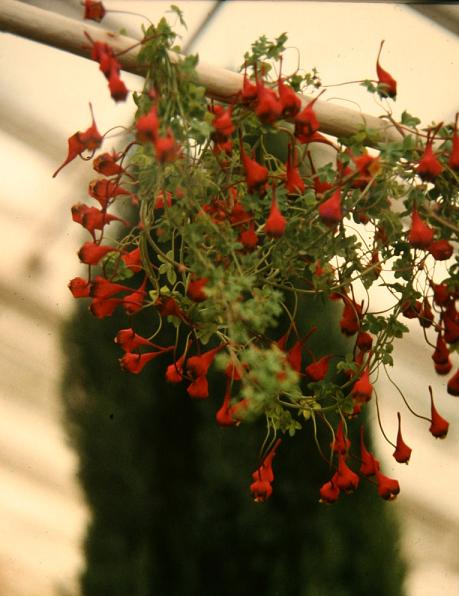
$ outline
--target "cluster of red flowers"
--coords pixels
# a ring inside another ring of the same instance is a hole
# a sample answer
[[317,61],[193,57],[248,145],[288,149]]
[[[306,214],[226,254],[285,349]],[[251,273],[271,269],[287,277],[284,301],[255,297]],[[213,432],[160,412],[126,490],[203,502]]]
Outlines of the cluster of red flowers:
[[[259,248],[280,246],[288,228],[286,205],[293,205],[308,190],[314,191],[318,204],[311,206],[322,234],[333,238],[339,234],[350,196],[371,186],[383,166],[380,157],[338,146],[321,135],[316,110],[317,96],[305,105],[281,75],[272,85],[266,80],[262,69],[255,68],[253,81],[244,71],[242,87],[228,108],[211,102],[208,108],[212,115],[211,158],[227,177],[224,191],[205,200],[190,215],[189,222],[204,216],[218,229],[229,225],[240,243],[235,253],[251,258]],[[142,259],[136,234],[144,232],[144,221],[132,224],[109,210],[119,197],[128,197],[136,206],[140,200],[121,183],[123,177],[134,184],[138,182],[123,162],[131,145],[144,145],[160,167],[183,162],[186,152],[165,119],[156,90],[145,91],[147,102],[132,131],[135,138],[123,152],[104,152],[93,159],[94,170],[102,176],[89,184],[88,194],[98,206],[79,203],[72,207],[72,219],[90,233],[91,239],[83,244],[78,253],[81,262],[88,265],[88,278],[73,278],[68,286],[75,298],[91,298],[90,309],[97,318],[110,317],[118,306],[129,316],[148,306],[154,306],[162,321],[171,316],[184,325],[188,334],[183,353],[177,354],[177,345],[161,346],[154,343],[154,336],[142,337],[131,327],[120,330],[114,339],[124,353],[120,360],[121,368],[138,375],[147,363],[166,353],[172,354],[165,375],[169,383],[186,383],[186,390],[191,399],[209,398],[208,374],[219,352],[226,348],[231,359],[224,374],[226,384],[223,402],[215,416],[220,426],[236,426],[244,419],[251,405],[248,400],[233,396],[250,368],[237,359],[238,347],[220,337],[218,345],[203,351],[194,314],[209,307],[213,277],[195,273],[184,258],[182,263],[170,262],[183,277],[171,292],[149,291],[148,266]],[[341,301],[343,308],[338,327],[344,335],[355,340],[345,385],[351,405],[349,418],[355,417],[372,400],[375,359],[374,338],[368,331],[364,306],[355,299],[352,284],[340,284],[330,298]],[[329,503],[336,501],[341,492],[350,493],[356,490],[362,476],[377,484],[378,494],[385,499],[394,499],[400,490],[398,481],[382,474],[379,463],[366,447],[362,426],[359,457],[353,453],[342,416],[338,424],[330,447],[334,469],[333,475],[320,489],[320,500]],[[438,335],[432,359],[439,375],[448,375],[452,369],[451,354],[459,339],[459,314],[456,308],[458,293],[445,283],[438,284],[429,278],[429,287],[423,300],[406,300],[399,309],[404,317],[417,318],[424,329],[432,327]],[[304,346],[312,331],[301,337],[293,322],[288,332],[272,344],[282,352],[284,368],[277,376],[280,381],[293,371],[299,380],[310,387],[327,379],[334,354],[315,355]],[[275,171],[245,146],[239,119],[247,115],[247,111],[253,112],[261,124],[271,126],[284,119],[293,122],[286,161]],[[412,254],[431,255],[435,261],[445,261],[452,256],[453,246],[426,222],[422,204],[414,204],[406,240]],[[424,152],[409,167],[425,183],[434,182],[447,168],[459,171],[459,138],[456,118],[450,151],[436,154],[433,143],[439,127],[429,132]],[[120,65],[111,47],[88,37],[91,43],[91,55],[108,81],[112,98],[117,101],[126,99],[128,92],[120,77]],[[103,142],[92,114],[92,124],[86,131],[74,133],[68,140],[68,155],[54,175],[75,158],[89,152],[93,155]],[[317,176],[311,157],[301,146],[320,141],[332,146],[337,152],[334,178],[325,182]],[[256,502],[265,501],[272,493],[273,473],[272,464],[280,439],[264,455],[259,467],[252,475],[251,492]],[[151,206],[159,220],[186,192],[178,185],[173,193],[165,187],[152,196]],[[113,221],[133,231],[127,245],[103,245],[105,229]],[[377,229],[368,266],[375,279],[381,274],[380,254],[388,242],[383,228]],[[382,42],[376,65],[379,95],[396,99],[397,81],[379,65]],[[447,436],[448,422],[437,413],[431,393],[430,433],[438,439]],[[408,463],[412,450],[403,440],[399,413],[394,458],[398,463]],[[315,262],[311,288],[324,275],[334,284],[338,277],[329,263]],[[85,18],[100,21],[106,12],[101,2],[85,0]],[[365,225],[371,220],[364,208],[358,206],[351,210],[355,221]],[[459,396],[459,369],[446,385],[450,394]],[[310,160],[312,176],[302,176],[299,158],[301,154]],[[242,199],[251,194],[263,206],[258,210]],[[216,255],[215,264],[227,268],[228,256]],[[136,288],[120,282],[137,273]],[[296,341],[287,349],[292,329],[297,335]],[[359,461],[359,474],[352,470],[353,461]],[[120,268],[129,271],[127,276],[117,277]],[[101,265],[103,275],[94,273],[94,267]],[[156,226],[154,234],[161,235],[161,226]],[[308,354],[308,364],[303,363],[304,353]],[[182,294],[179,299],[177,288],[182,285]],[[264,336],[263,346],[271,342]]]

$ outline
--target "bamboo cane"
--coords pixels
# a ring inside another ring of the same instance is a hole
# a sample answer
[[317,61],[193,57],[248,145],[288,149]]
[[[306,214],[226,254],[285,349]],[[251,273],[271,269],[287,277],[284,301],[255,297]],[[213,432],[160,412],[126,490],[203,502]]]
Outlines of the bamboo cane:
[[[61,15],[32,6],[16,0],[2,0],[0,7],[0,30],[11,33],[85,57],[89,58],[88,40],[85,35],[85,31],[94,40],[105,42],[113,48],[115,54],[120,54],[118,58],[123,69],[129,72],[142,75],[142,68],[137,63],[136,59],[141,41],[111,32],[86,22],[79,22]],[[379,139],[389,141],[399,141],[402,137],[398,130],[388,121],[341,106],[335,105],[319,99],[315,102],[314,110],[320,124],[320,131],[335,136],[346,136],[357,132],[364,127],[378,132]],[[229,70],[199,62],[197,72],[199,83],[205,87],[207,96],[228,102],[242,87],[242,76]],[[171,61],[177,62],[183,57],[178,53],[170,52]],[[301,98],[304,106],[312,99],[302,94]]]

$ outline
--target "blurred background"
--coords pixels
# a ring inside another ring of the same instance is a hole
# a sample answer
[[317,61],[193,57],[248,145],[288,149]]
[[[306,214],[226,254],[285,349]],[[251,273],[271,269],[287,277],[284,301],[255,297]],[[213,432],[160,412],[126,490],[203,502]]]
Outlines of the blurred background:
[[[78,595],[78,577],[85,565],[82,547],[92,512],[77,480],[78,458],[63,425],[63,403],[69,403],[60,388],[65,358],[70,369],[72,352],[62,353],[61,332],[64,322],[73,316],[75,306],[67,287],[68,280],[82,273],[75,253],[84,238],[70,217],[70,206],[85,199],[87,183],[94,177],[89,165],[77,159],[54,180],[50,176],[65,157],[69,135],[87,127],[90,121],[88,102],[92,102],[99,131],[118,124],[130,125],[135,111],[132,100],[117,106],[109,98],[106,83],[94,62],[3,32],[0,36],[0,147],[2,179],[0,190],[1,255],[0,266],[0,529],[0,594],[7,596]],[[180,29],[184,50],[198,53],[202,61],[237,70],[249,45],[262,34],[273,37],[287,31],[291,48],[286,56],[285,71],[296,68],[299,59],[306,70],[316,67],[324,84],[375,77],[375,61],[381,39],[386,39],[381,63],[400,83],[395,116],[406,110],[428,125],[434,120],[452,121],[459,108],[459,8],[454,6],[331,2],[246,2],[227,0],[223,2],[176,2],[184,13],[189,30]],[[456,399],[446,394],[446,380],[434,376],[429,352],[425,349],[422,334],[416,330],[397,349],[393,376],[417,411],[429,415],[428,384],[432,384],[438,409],[452,424],[446,441],[434,441],[423,424],[409,416],[404,416],[404,436],[414,451],[409,467],[396,464],[377,431],[374,436],[387,475],[400,479],[401,495],[390,505],[399,524],[402,555],[407,565],[405,584],[407,596],[458,595],[459,589],[459,470],[456,462],[459,443],[459,411]],[[325,100],[375,114],[381,113],[373,98],[357,85],[328,89]],[[106,1],[106,7],[143,14],[155,22],[168,11],[169,1]],[[400,397],[389,383],[381,378],[377,390],[384,401],[384,428],[391,437],[396,435],[396,412],[401,409]],[[142,17],[112,13],[103,22],[103,26],[138,38]],[[35,0],[31,4],[81,20],[82,7],[74,0]],[[123,78],[131,90],[142,88],[140,78],[126,73]],[[331,591],[311,591],[311,595],[348,593],[337,587]],[[88,589],[87,593],[105,595],[113,592]],[[160,589],[157,594],[188,594]],[[201,590],[197,593],[212,596],[217,592]],[[376,429],[376,412],[369,413]],[[355,507],[354,516],[365,515]],[[381,558],[387,544],[381,544]]]

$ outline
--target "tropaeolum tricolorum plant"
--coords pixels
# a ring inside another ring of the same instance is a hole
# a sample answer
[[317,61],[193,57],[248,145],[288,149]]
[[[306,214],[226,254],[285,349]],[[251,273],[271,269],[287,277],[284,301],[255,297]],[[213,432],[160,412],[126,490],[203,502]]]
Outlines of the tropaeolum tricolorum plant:
[[[452,370],[451,356],[459,342],[459,318],[455,303],[459,295],[458,259],[452,257],[458,234],[459,144],[457,122],[418,129],[419,120],[404,111],[400,122],[392,121],[400,133],[400,142],[380,142],[370,129],[333,141],[321,134],[312,99],[304,108],[297,93],[322,87],[316,69],[307,74],[280,75],[286,35],[271,42],[262,36],[245,56],[243,86],[227,105],[208,100],[195,75],[196,56],[172,63],[168,51],[174,48],[176,36],[165,19],[146,28],[137,59],[146,71],[144,90],[131,93],[138,110],[125,149],[95,154],[104,142],[93,117],[89,129],[70,135],[68,156],[57,171],[76,157],[89,155],[99,176],[89,184],[90,203],[72,207],[73,219],[91,234],[78,253],[81,262],[88,265],[88,278],[75,278],[68,284],[74,297],[91,299],[90,311],[100,319],[122,308],[133,320],[116,335],[122,369],[137,375],[152,359],[164,358],[164,374],[170,383],[183,383],[191,399],[206,399],[209,395],[207,375],[211,367],[220,372],[226,388],[215,422],[223,426],[235,426],[261,416],[266,418],[268,433],[250,489],[256,501],[264,501],[272,493],[272,462],[282,434],[293,434],[306,423],[315,434],[320,423],[330,428],[330,443],[321,447],[330,461],[331,477],[320,489],[321,501],[331,502],[356,489],[362,476],[371,479],[383,499],[392,499],[399,493],[399,482],[384,475],[376,458],[366,448],[363,424],[360,446],[352,446],[348,437],[348,421],[358,421],[361,410],[379,402],[373,384],[379,370],[392,366],[393,341],[407,333],[406,319],[415,319],[422,328],[436,374],[448,375],[447,392],[459,397],[459,370]],[[313,354],[307,345],[314,328],[299,328],[295,318],[298,302],[306,294],[337,302],[343,314],[336,324],[349,340],[349,353]],[[112,99],[123,102],[131,94],[120,78],[120,65],[110,46],[88,37],[91,55],[107,79]],[[397,81],[380,66],[381,47],[377,59],[377,80],[361,80],[370,93],[378,94],[390,117],[390,101],[396,100]],[[419,415],[435,438],[445,438],[449,424],[436,410],[431,390],[431,417]],[[334,163],[318,168],[309,152],[311,143],[328,143],[336,153]],[[151,313],[151,335],[145,338],[135,332],[135,314],[142,310]],[[398,462],[408,462],[411,450],[403,440],[400,424],[393,455]],[[387,290],[392,306],[383,312],[374,311],[374,288]],[[287,141],[286,159],[270,153],[267,135]],[[135,220],[127,221],[112,211],[125,200],[134,203]],[[100,20],[104,13],[101,3],[85,0],[86,16]],[[116,220],[126,232],[109,241],[106,227]],[[172,329],[175,342],[163,342],[167,326]],[[378,151],[367,152],[368,138]],[[280,319],[287,322],[279,332]]]

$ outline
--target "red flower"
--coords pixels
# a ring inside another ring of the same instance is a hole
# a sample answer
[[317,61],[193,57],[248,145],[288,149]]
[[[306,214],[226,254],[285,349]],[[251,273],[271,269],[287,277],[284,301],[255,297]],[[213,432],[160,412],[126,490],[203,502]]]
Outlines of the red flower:
[[265,233],[270,236],[274,238],[280,238],[284,233],[287,223],[287,221],[279,210],[273,188],[273,194],[271,208],[270,213],[266,221],[264,228]]
[[412,213],[411,228],[408,237],[408,241],[414,248],[427,249],[432,242],[434,234],[433,230],[429,227],[419,215],[415,206]]
[[140,143],[147,142],[154,142],[157,138],[159,127],[159,120],[157,114],[156,106],[152,106],[148,113],[139,117],[136,122],[136,135],[137,139]]
[[383,88],[378,91],[378,92],[381,97],[389,97],[395,100],[397,92],[397,84],[394,78],[386,71],[380,66],[379,60],[381,52],[384,43],[384,39],[381,43],[377,59],[376,67],[379,85]]
[[249,81],[246,70],[244,72],[243,87],[240,93],[240,96],[242,100],[242,103],[249,103],[257,98],[257,86]]
[[138,354],[127,352],[123,357],[119,359],[120,364],[123,370],[130,372],[134,374],[139,374],[147,363],[166,352],[173,350],[176,346],[171,346],[161,349],[160,351],[144,353],[145,354]]
[[320,503],[332,503],[336,502],[340,494],[340,490],[338,486],[334,483],[333,479],[323,484],[319,491],[320,497]]
[[453,247],[448,241],[444,239],[440,239],[432,242],[428,247],[429,253],[433,256],[435,260],[439,261],[448,260],[452,256],[453,252]]
[[282,78],[279,76],[278,83],[278,87],[279,99],[282,110],[282,116],[287,118],[296,116],[301,108],[301,100],[296,94],[292,87],[284,83]]
[[447,285],[445,284],[436,284],[433,282],[429,282],[432,288],[434,293],[434,303],[439,306],[444,306],[450,301],[451,295]]
[[235,130],[234,124],[232,120],[232,110],[231,105],[227,110],[223,110],[218,112],[211,123],[215,130],[213,137],[215,141],[220,144],[225,143]]
[[434,181],[436,177],[440,175],[444,169],[436,156],[433,151],[432,140],[427,142],[423,155],[418,163],[416,170],[416,173],[420,176],[422,180],[429,181]]
[[168,131],[167,135],[163,137],[157,137],[154,142],[156,155],[156,158],[161,164],[173,162],[178,158],[180,151],[179,145],[177,144],[174,136],[172,132]]
[[68,153],[65,160],[54,173],[53,178],[70,162],[86,150],[93,151],[101,146],[103,139],[99,132],[95,123],[94,116],[92,112],[92,106],[90,105],[92,117],[92,124],[86,131],[74,133],[68,140]]
[[124,173],[124,169],[118,164],[116,162],[121,158],[121,154],[114,151],[111,153],[107,152],[100,155],[94,159],[93,164],[93,169],[97,172],[105,176],[120,175]]
[[207,300],[207,295],[203,287],[208,283],[208,278],[201,278],[195,279],[191,278],[188,283],[186,293],[189,298],[193,301],[198,303]]
[[116,102],[125,101],[129,93],[129,92],[124,82],[120,78],[118,69],[113,65],[112,66],[109,78],[109,88],[111,96]]
[[95,230],[102,230],[104,226],[114,221],[118,221],[127,226],[130,224],[123,219],[94,207],[89,207],[81,203],[72,207],[72,217],[75,222],[79,223],[94,236]]
[[130,287],[120,284],[111,282],[103,277],[98,275],[93,282],[91,292],[91,296],[95,298],[104,299],[109,298],[120,292],[125,291],[131,291]]
[[206,375],[200,375],[193,380],[187,388],[187,393],[193,398],[199,399],[203,399],[207,398],[209,394],[208,391],[208,383]]
[[429,430],[434,437],[443,439],[447,436],[449,426],[449,422],[439,415],[435,407],[434,403],[432,390],[429,385],[429,389],[431,401],[431,424]]
[[427,298],[424,298],[422,305],[421,311],[419,313],[419,322],[422,327],[427,328],[431,327],[433,323],[434,317],[430,304]]
[[205,376],[207,373],[209,368],[213,362],[217,353],[224,347],[224,343],[198,356],[193,356],[189,358],[186,364],[186,368],[188,373],[193,377]]
[[334,192],[330,198],[323,202],[319,206],[319,215],[323,223],[329,227],[334,228],[342,219],[341,193],[340,188]]
[[361,403],[368,402],[371,398],[373,390],[373,387],[369,380],[369,367],[367,366],[361,374],[359,378],[355,383],[351,392],[353,398],[357,403]]
[[339,323],[341,331],[346,335],[351,336],[358,332],[360,325],[360,318],[362,314],[362,306],[358,304],[353,300],[347,297],[343,297],[344,305],[342,316]]
[[275,457],[277,448],[281,442],[281,439],[278,439],[272,448],[265,457],[261,465],[252,475],[254,482],[251,484],[250,489],[256,502],[264,502],[272,493],[272,488],[271,483],[273,482],[274,478],[272,467],[273,458]]
[[333,355],[325,355],[318,360],[313,362],[306,367],[305,371],[308,376],[312,381],[317,382],[323,380],[326,376],[328,372],[329,365],[329,361]]
[[247,186],[250,193],[258,192],[262,193],[265,189],[268,178],[268,170],[250,158],[248,157],[241,144],[241,157],[244,167]]
[[369,333],[362,331],[358,334],[356,341],[356,345],[362,352],[366,352],[371,350],[373,341],[372,337]]
[[116,336],[114,341],[126,352],[131,352],[137,349],[141,346],[147,346],[154,347],[158,349],[162,349],[157,346],[147,339],[139,335],[131,328],[127,328],[119,331]]
[[74,298],[89,297],[92,283],[80,277],[76,277],[69,282],[68,286]]
[[345,455],[348,451],[351,444],[350,440],[345,437],[343,429],[343,423],[342,419],[340,419],[336,430],[334,439],[331,445],[332,451],[339,454]]
[[106,13],[105,9],[102,2],[93,0],[84,0],[84,9],[85,7],[84,15],[84,19],[93,20],[99,22],[102,20]]
[[99,202],[102,208],[106,208],[109,201],[112,198],[123,195],[131,195],[131,193],[125,189],[119,186],[114,181],[103,179],[91,181],[88,188],[88,193]]
[[101,246],[101,245],[89,242],[85,242],[81,248],[78,253],[79,258],[81,262],[90,265],[97,265],[102,258],[110,252],[117,250],[113,247],[109,246]]
[[234,408],[231,404],[231,381],[232,380],[228,379],[224,399],[222,405],[216,414],[216,418],[217,422],[220,426],[234,426],[240,424],[240,419],[234,417]]
[[361,461],[361,465],[359,470],[362,475],[366,476],[370,476],[375,475],[379,468],[379,463],[374,457],[367,449],[364,442],[364,430],[362,425],[360,431],[360,445]]
[[288,153],[288,157],[286,167],[286,184],[285,184],[288,194],[300,194],[304,192],[305,188],[305,184],[301,176],[296,163],[296,154],[295,147],[289,146]]
[[122,298],[94,298],[91,303],[90,308],[91,313],[97,318],[101,319],[110,316],[112,316],[117,306],[122,302]]
[[314,112],[313,107],[314,103],[318,100],[318,96],[308,103],[302,111],[297,114],[294,120],[295,125],[294,136],[302,143],[309,142],[312,135],[319,130],[320,125]]
[[456,310],[455,303],[454,301],[450,301],[446,306],[444,311],[442,315],[442,320],[444,328],[444,337],[447,343],[453,344],[459,341],[459,316]]
[[276,95],[274,91],[270,88],[257,81],[257,98],[255,112],[261,122],[268,124],[272,124],[278,120],[282,116],[283,107]]
[[411,455],[412,449],[406,445],[402,437],[401,430],[401,417],[399,412],[397,413],[398,421],[398,432],[397,437],[396,448],[393,454],[393,456],[398,463],[408,463]]
[[123,301],[123,306],[126,313],[131,315],[137,313],[142,307],[144,303],[146,295],[146,289],[145,291],[146,283],[146,277],[141,286],[135,291],[128,295],[124,296]]
[[458,370],[454,375],[454,376],[449,379],[447,386],[447,391],[450,395],[457,396],[459,397],[459,368]]
[[378,487],[378,493],[383,499],[388,500],[392,500],[396,498],[400,491],[400,487],[398,481],[390,478],[384,475],[378,470],[376,472],[376,476]]
[[357,489],[360,480],[357,474],[354,473],[346,464],[344,455],[341,453],[339,453],[338,458],[338,470],[334,475],[332,480],[339,488],[347,493],[352,492]]
[[249,251],[255,249],[258,243],[258,237],[255,231],[255,226],[253,222],[251,222],[248,229],[240,232],[238,240],[243,246],[243,247]]
[[138,272],[142,270],[142,265],[141,258],[140,249],[141,248],[137,247],[130,251],[126,253],[121,256],[122,261],[124,262],[127,268],[134,272]]

